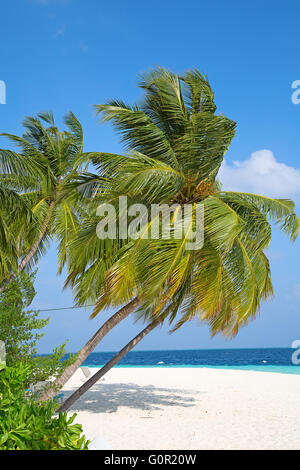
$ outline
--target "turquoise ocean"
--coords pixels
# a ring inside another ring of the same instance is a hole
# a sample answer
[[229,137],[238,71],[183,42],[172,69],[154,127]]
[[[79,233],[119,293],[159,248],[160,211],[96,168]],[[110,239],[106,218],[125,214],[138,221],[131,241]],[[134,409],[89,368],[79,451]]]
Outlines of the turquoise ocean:
[[[217,349],[177,350],[133,351],[127,354],[116,367],[153,367],[157,368],[164,367],[200,367],[226,369],[247,370],[282,373],[289,374],[300,374],[300,364],[296,365],[292,363],[292,355],[300,358],[300,349],[298,355],[297,350],[288,348],[258,348],[254,349]],[[101,367],[115,355],[115,352],[93,352],[86,360],[83,365],[91,367]]]

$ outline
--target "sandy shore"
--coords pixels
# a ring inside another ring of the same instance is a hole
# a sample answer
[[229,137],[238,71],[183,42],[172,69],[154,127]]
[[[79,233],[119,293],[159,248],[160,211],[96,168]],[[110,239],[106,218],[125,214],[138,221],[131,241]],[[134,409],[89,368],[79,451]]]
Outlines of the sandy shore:
[[[82,424],[86,436],[91,440],[97,436],[101,436],[115,449],[237,449],[300,449],[300,376],[259,372],[194,368],[115,368],[106,375],[105,380],[96,383],[69,411],[79,413],[76,420]],[[84,376],[80,368],[63,389],[66,397],[84,382]],[[97,369],[91,369],[92,373]]]

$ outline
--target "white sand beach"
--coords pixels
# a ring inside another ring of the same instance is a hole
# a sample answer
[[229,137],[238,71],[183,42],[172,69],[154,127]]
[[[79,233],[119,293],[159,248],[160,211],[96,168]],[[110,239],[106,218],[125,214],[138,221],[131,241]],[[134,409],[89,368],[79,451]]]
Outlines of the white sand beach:
[[[291,375],[275,373],[197,368],[115,368],[105,376],[105,380],[96,383],[69,411],[78,413],[76,420],[81,423],[88,439],[92,440],[97,436],[101,436],[111,445],[112,449],[159,449],[164,450],[189,449],[300,449],[300,375]],[[65,386],[64,391],[66,397],[76,388],[82,385],[84,377],[82,371],[78,370]],[[90,369],[93,373],[98,369]]]

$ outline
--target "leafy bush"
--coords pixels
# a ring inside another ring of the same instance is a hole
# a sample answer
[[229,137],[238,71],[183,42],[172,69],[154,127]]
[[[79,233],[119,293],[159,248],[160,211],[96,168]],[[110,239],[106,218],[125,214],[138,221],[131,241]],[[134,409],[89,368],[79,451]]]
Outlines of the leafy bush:
[[14,368],[8,367],[0,372],[0,450],[88,450],[88,442],[82,434],[82,426],[79,424],[72,424],[76,416],[76,414],[69,418],[67,417],[67,413],[61,413],[57,416],[53,417],[54,413],[58,403],[49,401],[41,404],[34,400],[34,396],[26,396],[26,384],[30,379],[32,372],[30,365],[26,364],[20,364]]
[[26,309],[31,303],[36,293],[33,285],[36,273],[28,274],[24,272],[13,279],[6,285],[4,290],[0,292],[0,340],[4,341],[6,352],[6,362],[7,366],[12,367],[16,365],[21,361],[31,366],[32,372],[30,383],[32,386],[41,381],[45,381],[52,377],[54,378],[61,375],[64,369],[76,359],[75,355],[71,356],[64,360],[62,359],[66,354],[65,343],[53,351],[52,355],[46,356],[37,356],[37,343],[44,334],[39,332],[49,323],[49,319],[39,318],[39,311]]

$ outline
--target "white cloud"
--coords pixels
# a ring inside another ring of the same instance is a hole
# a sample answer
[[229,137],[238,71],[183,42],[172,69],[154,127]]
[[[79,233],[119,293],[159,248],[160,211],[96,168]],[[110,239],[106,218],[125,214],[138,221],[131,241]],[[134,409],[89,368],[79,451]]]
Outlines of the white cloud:
[[273,197],[288,197],[296,199],[300,199],[300,169],[289,166],[276,160],[273,154],[270,150],[261,150],[252,153],[249,159],[242,161],[234,161],[232,165],[228,165],[225,159],[220,169],[219,177],[223,185],[224,190],[251,192]]

